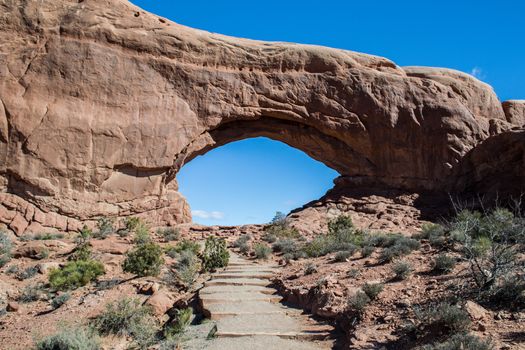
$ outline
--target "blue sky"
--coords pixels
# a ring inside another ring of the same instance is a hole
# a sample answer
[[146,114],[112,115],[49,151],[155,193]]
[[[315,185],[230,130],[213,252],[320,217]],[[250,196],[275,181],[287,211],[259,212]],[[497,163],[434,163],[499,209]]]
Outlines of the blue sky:
[[[525,99],[525,27],[524,22],[525,2],[520,0],[478,1],[447,0],[373,1],[329,0],[321,1],[285,1],[281,0],[249,1],[204,1],[132,0],[136,5],[181,24],[222,34],[261,40],[297,42],[335,47],[387,57],[401,66],[412,65],[436,66],[457,69],[474,75],[493,86],[500,99]],[[315,162],[302,153],[279,143],[255,139],[226,145],[192,161],[183,168],[178,176],[181,191],[187,198],[193,210],[199,210],[213,218],[194,217],[194,221],[206,224],[234,224],[269,221],[275,210],[287,210],[310,199],[314,199],[330,187],[335,173]],[[285,206],[282,201],[297,201],[295,205]],[[277,170],[282,176],[274,177]]]

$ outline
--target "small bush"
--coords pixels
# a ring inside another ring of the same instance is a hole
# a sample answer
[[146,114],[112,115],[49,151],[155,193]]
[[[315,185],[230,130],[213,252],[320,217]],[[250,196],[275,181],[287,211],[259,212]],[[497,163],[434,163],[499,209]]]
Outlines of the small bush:
[[161,237],[162,237],[165,242],[175,241],[179,239],[180,237],[180,231],[178,228],[166,227],[164,228],[160,228],[157,230],[157,234]]
[[364,258],[369,257],[375,251],[375,247],[371,245],[366,245],[362,247],[360,253],[361,251],[361,256]]
[[454,269],[456,262],[455,258],[451,256],[444,254],[439,254],[435,259],[433,265],[433,271],[440,274],[444,274],[449,273]]
[[54,308],[52,309],[57,309],[67,302],[70,298],[70,294],[68,293],[64,293],[54,297],[51,301],[51,306]]
[[185,330],[191,323],[192,318],[193,314],[193,310],[190,308],[186,308],[184,309],[180,309],[176,311],[175,318],[165,327],[164,332],[164,336],[168,339],[178,335],[182,334]]
[[193,284],[197,278],[200,267],[200,261],[196,255],[190,250],[183,250],[180,254],[177,261],[176,265],[176,273],[179,280],[186,288],[190,288]]
[[450,333],[456,333],[468,331],[471,322],[468,313],[456,306],[445,303],[441,303],[422,311],[416,311],[416,315],[424,326],[448,331]]
[[328,227],[329,233],[336,233],[341,232],[347,230],[353,230],[354,226],[351,217],[346,215],[339,215],[337,218],[333,219],[328,222]]
[[104,335],[114,334],[118,336],[131,337],[140,349],[144,349],[151,345],[155,342],[155,336],[158,330],[158,325],[154,318],[150,307],[142,305],[139,299],[124,298],[114,303],[109,303],[103,313],[97,317],[94,323],[99,332]]
[[266,242],[269,243],[273,243],[277,241],[277,236],[275,234],[269,233],[267,233],[263,235],[261,239]]
[[280,252],[284,254],[293,253],[297,250],[297,246],[294,240],[290,239],[280,239],[272,245],[272,250],[275,252]]
[[391,268],[392,271],[395,275],[395,279],[399,280],[403,280],[407,278],[412,272],[412,267],[410,263],[402,261],[398,261],[393,264]]
[[371,301],[367,294],[363,292],[359,291],[358,292],[350,297],[347,303],[347,308],[350,312],[358,314],[362,314],[365,308],[370,302]]
[[513,275],[507,275],[499,281],[496,285],[490,292],[489,298],[493,302],[499,304],[504,304],[514,306],[520,305],[521,307],[525,306],[525,280],[523,276]]
[[442,342],[436,343],[430,345],[426,345],[418,348],[418,350],[493,350],[495,345],[489,340],[483,340],[476,336],[468,334],[455,334],[450,337]]
[[304,273],[304,275],[309,275],[317,272],[317,268],[314,264],[310,263],[308,263],[305,268]]
[[407,255],[413,251],[420,248],[420,242],[414,239],[401,236],[392,235],[394,236],[390,237],[384,244],[384,248],[378,260],[383,263],[390,262],[396,258]]
[[149,231],[149,229],[145,224],[141,223],[135,229],[135,235],[133,240],[135,244],[143,244],[151,242],[151,237]]
[[5,232],[1,231],[0,232],[0,268],[2,267],[10,261],[11,257],[12,244],[11,240]]
[[233,246],[237,248],[239,248],[242,246],[247,245],[247,243],[251,240],[251,236],[246,234],[245,234],[243,235],[242,235],[237,239],[234,241]]
[[96,285],[97,290],[108,290],[113,288],[118,285],[122,282],[122,280],[118,278],[112,278],[108,280],[106,280],[98,281]]
[[98,229],[94,235],[94,237],[103,239],[107,237],[111,234],[115,232],[115,221],[113,218],[103,217],[97,220],[97,227]]
[[333,259],[337,262],[344,262],[348,260],[353,254],[355,252],[351,251],[339,251],[341,252],[337,252]]
[[69,255],[68,260],[75,261],[83,261],[91,259],[92,251],[89,241],[92,235],[91,229],[90,231],[87,227],[88,226],[84,226],[76,240],[77,245],[72,253]]
[[22,291],[18,298],[18,301],[22,303],[29,303],[37,301],[44,295],[43,286],[39,284],[36,285],[30,285],[25,287]]
[[254,247],[255,257],[258,259],[268,259],[268,258],[271,253],[271,249],[268,245],[261,243],[256,243]]
[[352,268],[347,271],[346,275],[351,278],[355,278],[359,276],[360,274],[360,270],[355,268]]
[[244,243],[239,246],[239,252],[242,254],[247,254],[249,253],[251,248],[249,244],[248,243]]
[[213,271],[218,268],[222,268],[227,266],[229,261],[229,252],[226,245],[226,241],[224,239],[211,236],[206,239],[204,251],[202,255],[203,267],[206,271]]
[[85,327],[76,327],[74,328],[66,328],[53,335],[44,338],[36,343],[35,350],[100,350],[102,347],[98,336],[92,329]]
[[178,254],[179,254],[183,251],[190,251],[197,255],[199,254],[201,249],[200,245],[196,242],[195,242],[188,240],[184,240],[180,242],[175,246],[167,247],[165,251],[167,255],[173,258],[177,258]]
[[140,277],[149,276],[157,276],[160,272],[161,267],[164,263],[162,248],[157,244],[150,242],[151,243],[140,244],[136,247],[126,254],[126,258],[123,263],[123,270],[134,274]]
[[104,267],[102,263],[92,260],[81,260],[77,261],[73,261],[66,264],[63,268],[57,269],[52,269],[49,274],[49,280],[51,287],[57,290],[72,290],[87,284],[104,274]]
[[366,283],[362,288],[363,292],[371,299],[369,300],[375,300],[380,293],[381,293],[384,288],[384,284],[380,283]]
[[16,278],[21,281],[24,280],[32,278],[38,274],[39,270],[38,266],[31,266],[33,267],[29,267],[17,273]]

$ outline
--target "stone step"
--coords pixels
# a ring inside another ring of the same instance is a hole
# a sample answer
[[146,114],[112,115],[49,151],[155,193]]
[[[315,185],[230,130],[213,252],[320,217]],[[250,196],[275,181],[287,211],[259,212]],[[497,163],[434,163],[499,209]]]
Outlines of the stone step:
[[271,278],[273,277],[273,273],[265,273],[248,271],[234,272],[228,271],[224,271],[226,272],[222,272],[214,274],[213,279],[227,279],[246,278],[267,279]]
[[204,303],[203,308],[204,314],[214,320],[230,316],[251,315],[255,318],[257,315],[274,314],[282,314],[284,318],[286,315],[286,308],[280,304],[271,303],[264,301],[242,301],[244,302],[228,303]]
[[215,292],[217,293],[211,293],[200,295],[199,297],[202,303],[206,304],[211,303],[233,303],[245,301],[264,301],[272,303],[276,303],[281,301],[283,297],[276,295],[270,295],[262,293],[254,292],[245,292],[231,293],[225,292],[221,293]]
[[219,330],[216,334],[217,337],[224,338],[252,337],[253,336],[264,336],[277,337],[287,339],[302,340],[306,340],[310,341],[315,340],[325,340],[330,338],[331,334],[328,332],[310,332],[306,331],[298,332],[223,332]]
[[292,339],[288,339],[272,336],[252,336],[248,337],[223,337],[217,338],[205,345],[207,350],[247,350],[247,348],[250,350],[326,350],[331,349],[332,346],[321,343],[309,342]]
[[255,286],[261,286],[266,287],[272,283],[268,280],[264,279],[250,278],[229,278],[225,279],[214,279],[206,281],[204,285],[207,286],[225,285],[238,286],[244,286],[248,285]]
[[256,292],[261,293],[267,295],[271,295],[276,293],[275,289],[262,286],[252,285],[214,285],[208,286],[202,288],[199,292],[199,297],[207,294],[222,293],[235,293]]

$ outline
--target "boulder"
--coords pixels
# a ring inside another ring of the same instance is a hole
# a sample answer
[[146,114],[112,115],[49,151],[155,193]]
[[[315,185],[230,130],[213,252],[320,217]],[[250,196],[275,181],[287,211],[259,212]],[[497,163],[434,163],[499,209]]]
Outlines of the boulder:
[[177,299],[174,294],[165,290],[159,290],[151,296],[146,300],[145,304],[151,306],[154,313],[157,317],[162,317],[168,310],[172,308]]
[[468,300],[465,304],[463,308],[469,315],[472,320],[480,320],[485,319],[488,315],[488,311],[484,308],[478,304],[470,300]]

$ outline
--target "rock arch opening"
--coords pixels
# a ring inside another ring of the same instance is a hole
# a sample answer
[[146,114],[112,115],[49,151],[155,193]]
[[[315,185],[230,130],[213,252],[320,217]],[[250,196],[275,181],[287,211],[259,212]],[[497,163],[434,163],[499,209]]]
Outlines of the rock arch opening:
[[183,167],[177,174],[178,189],[190,206],[193,222],[206,225],[229,225],[256,224],[268,222],[277,211],[288,212],[325,194],[333,185],[333,180],[339,175],[336,171],[313,159],[302,151],[266,137],[255,137],[232,142],[213,149],[202,156],[197,157]]

